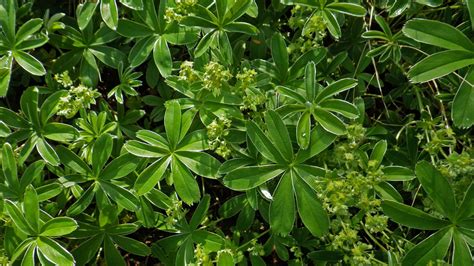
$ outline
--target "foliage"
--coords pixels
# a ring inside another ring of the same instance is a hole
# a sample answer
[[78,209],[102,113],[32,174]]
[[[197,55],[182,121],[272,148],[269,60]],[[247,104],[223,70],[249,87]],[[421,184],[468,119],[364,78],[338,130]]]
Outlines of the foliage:
[[229,0],[123,0],[69,1],[0,0],[0,251],[0,264],[18,265],[238,265],[286,264],[291,265],[472,265],[474,240],[474,161],[473,138],[474,112],[474,0],[437,1]]

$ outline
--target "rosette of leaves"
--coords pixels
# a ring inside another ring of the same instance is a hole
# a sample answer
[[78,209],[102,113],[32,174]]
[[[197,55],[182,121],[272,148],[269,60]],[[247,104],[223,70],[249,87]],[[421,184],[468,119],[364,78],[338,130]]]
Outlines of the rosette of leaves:
[[[25,168],[23,173],[19,179],[18,169],[14,153],[10,144],[5,142],[2,149],[2,157],[1,159],[3,174],[0,179],[5,183],[0,185],[0,194],[2,198],[11,200],[20,201],[23,199],[27,187],[41,178],[45,164],[45,162],[41,160],[32,163]],[[38,200],[41,202],[56,196],[62,191],[63,187],[57,182],[53,182],[49,183],[43,184],[36,188],[38,195]]]
[[318,0],[320,1],[312,0],[281,0],[282,3],[288,5],[301,5],[310,7],[315,8],[313,13],[306,22],[306,24],[311,23],[310,18],[315,15],[322,17],[330,33],[333,37],[337,39],[341,37],[341,22],[338,18],[337,14],[341,14],[353,16],[358,17],[365,17],[366,11],[364,7],[358,4],[352,3],[334,1]]
[[118,67],[118,72],[120,84],[114,87],[107,95],[108,98],[114,96],[114,97],[118,103],[123,104],[124,102],[124,94],[130,96],[137,96],[138,92],[134,88],[142,86],[142,82],[139,78],[142,76],[142,72],[133,72],[133,68],[128,67],[124,69],[123,63],[121,62]]
[[474,194],[474,186],[472,183],[468,188],[461,203],[456,202],[454,193],[450,184],[444,176],[432,165],[425,161],[421,161],[416,166],[416,175],[423,188],[427,195],[432,201],[434,208],[441,217],[437,217],[405,204],[389,200],[385,200],[382,204],[383,212],[397,223],[412,228],[423,230],[431,230],[436,231],[407,252],[402,261],[402,265],[425,265],[431,262],[444,259],[450,247],[452,246],[451,256],[450,260],[453,265],[468,265],[472,264],[472,259],[471,248],[473,246]]
[[231,171],[224,176],[223,181],[224,185],[234,190],[245,191],[261,186],[269,181],[279,179],[273,193],[269,211],[270,226],[275,233],[286,235],[292,231],[296,218],[297,211],[303,223],[313,235],[322,236],[329,230],[329,219],[318,198],[317,193],[311,185],[317,181],[317,176],[325,176],[326,170],[309,164],[310,159],[328,147],[334,140],[336,136],[326,131],[320,127],[316,127],[312,132],[311,142],[307,150],[300,149],[295,155],[292,142],[286,126],[281,118],[275,111],[270,110],[265,113],[265,124],[268,129],[267,135],[254,121],[248,121],[246,127],[248,137],[254,146],[265,160],[262,164],[253,166],[243,166]]
[[95,87],[100,79],[100,71],[97,59],[110,68],[117,69],[120,63],[124,61],[127,56],[118,49],[107,45],[121,36],[106,26],[102,25],[94,32],[94,23],[90,23],[83,29],[77,29],[71,25],[67,25],[62,29],[57,30],[63,35],[53,34],[49,34],[51,43],[61,49],[68,50],[56,59],[53,66],[54,72],[59,73],[70,70],[75,66],[79,64],[79,77],[83,84],[90,87]]
[[11,128],[19,129],[7,136],[7,140],[13,143],[18,143],[26,140],[21,149],[20,154],[20,161],[25,161],[35,147],[42,158],[48,163],[54,166],[59,165],[59,159],[57,154],[51,145],[47,140],[51,140],[64,143],[67,143],[74,140],[78,137],[79,133],[77,129],[67,124],[49,121],[57,111],[57,105],[59,98],[64,96],[68,93],[65,91],[58,91],[46,98],[40,108],[38,107],[39,93],[38,89],[35,87],[26,90],[22,95],[20,101],[21,110],[23,115],[21,116],[6,108],[0,107],[0,119]]
[[182,115],[180,104],[175,100],[168,102],[164,118],[165,136],[149,130],[141,130],[137,132],[136,137],[142,141],[132,140],[127,142],[124,147],[129,152],[139,157],[148,158],[156,158],[156,160],[139,175],[134,186],[138,195],[142,195],[150,191],[164,176],[167,169],[171,167],[171,180],[178,195],[182,200],[188,204],[199,201],[200,197],[200,192],[198,184],[193,175],[192,172],[200,176],[213,179],[217,178],[218,170],[220,166],[220,162],[212,156],[204,152],[208,147],[206,130],[198,130],[187,134],[195,117],[195,110],[189,110]]
[[60,265],[75,265],[74,257],[59,243],[53,239],[72,233],[77,227],[77,223],[74,219],[67,217],[52,217],[48,214],[40,210],[38,196],[35,189],[31,185],[26,188],[22,203],[16,203],[9,200],[5,200],[5,210],[15,226],[20,231],[27,236],[16,248],[11,257],[11,262],[17,261],[23,254],[22,265],[35,265],[35,257],[39,260],[43,266],[51,264]]
[[184,17],[179,23],[191,27],[198,27],[204,29],[204,35],[197,44],[194,50],[194,56],[199,57],[205,53],[210,47],[214,48],[213,51],[220,60],[224,63],[231,63],[233,56],[232,46],[227,33],[237,33],[251,35],[257,35],[258,29],[254,26],[246,22],[238,22],[237,20],[247,13],[251,7],[256,4],[251,0],[220,0],[214,2],[212,10],[216,11],[212,14],[210,6],[204,6],[198,3],[192,8],[192,14]]
[[41,62],[26,51],[28,51],[42,46],[48,42],[48,36],[43,33],[37,32],[43,27],[43,20],[39,18],[34,18],[29,20],[16,29],[16,1],[10,0],[0,2],[0,90],[0,97],[6,96],[10,81],[12,70],[13,62],[17,63],[25,70],[29,73],[36,76],[41,76],[46,74],[46,70]]
[[195,251],[194,245],[201,244],[206,251],[210,253],[220,251],[225,243],[225,239],[218,234],[207,231],[204,226],[200,229],[200,225],[207,219],[209,206],[210,206],[210,195],[204,195],[195,210],[189,222],[184,218],[178,221],[174,226],[178,233],[174,235],[164,238],[156,242],[152,246],[152,251],[154,256],[158,257],[161,261],[176,265],[189,265],[194,261]]
[[342,135],[346,133],[346,124],[337,116],[332,113],[336,113],[353,120],[359,116],[359,109],[353,104],[341,99],[334,99],[334,96],[342,92],[350,89],[356,86],[358,82],[354,79],[348,78],[341,79],[330,84],[324,88],[316,81],[316,65],[312,62],[307,65],[305,70],[304,91],[297,88],[294,89],[283,86],[277,86],[276,89],[283,95],[297,102],[295,103],[290,103],[279,108],[277,111],[285,116],[291,115],[297,113],[299,116],[296,128],[297,142],[302,149],[306,149],[310,142],[310,133],[312,126],[311,116],[326,130],[331,133],[337,135]]
[[407,36],[419,42],[447,49],[443,51],[432,54],[415,64],[408,72],[408,76],[411,82],[416,83],[427,82],[431,80],[440,78],[463,68],[470,66],[469,69],[461,80],[453,102],[451,117],[455,125],[461,128],[470,128],[474,123],[474,71],[472,66],[474,65],[474,43],[463,33],[458,29],[448,24],[434,20],[422,19],[411,19],[406,23],[403,29],[403,33]]
[[144,10],[138,11],[133,11],[135,18],[134,20],[123,19],[119,21],[117,32],[123,36],[137,39],[137,41],[130,51],[128,58],[131,67],[137,67],[147,60],[150,54],[153,54],[153,59],[156,66],[162,76],[166,77],[170,75],[172,70],[173,62],[170,49],[168,44],[179,45],[183,45],[192,43],[196,41],[198,37],[198,32],[192,28],[181,26],[175,21],[168,23],[165,18],[165,12],[169,2],[170,1],[164,0],[159,2],[158,11],[155,6],[155,1],[144,1]]
[[[92,149],[91,160],[90,166],[72,151],[63,146],[57,146],[57,152],[62,164],[68,168],[71,172],[65,172],[62,178],[64,183],[72,187],[75,191],[79,191],[76,201],[67,209],[67,215],[74,216],[82,214],[92,202],[95,195],[95,203],[99,209],[103,209],[112,204],[111,200],[127,210],[134,211],[138,210],[139,201],[135,194],[128,190],[121,179],[132,173],[140,162],[133,155],[126,153],[119,156],[107,163],[112,153],[113,147],[113,140],[110,134],[104,132],[96,141]],[[80,186],[84,184],[84,189]]]
[[129,253],[140,256],[147,256],[150,252],[150,248],[145,244],[132,238],[125,236],[135,232],[139,229],[139,225],[132,223],[119,223],[118,214],[117,209],[113,206],[107,206],[99,212],[98,219],[93,218],[89,220],[95,220],[95,223],[78,222],[79,227],[75,232],[70,235],[72,239],[77,239],[79,243],[72,253],[76,259],[77,265],[86,265],[92,260],[97,257],[97,253],[102,249],[104,261],[108,265],[112,265],[123,266],[127,265],[123,257],[120,253],[119,248]]

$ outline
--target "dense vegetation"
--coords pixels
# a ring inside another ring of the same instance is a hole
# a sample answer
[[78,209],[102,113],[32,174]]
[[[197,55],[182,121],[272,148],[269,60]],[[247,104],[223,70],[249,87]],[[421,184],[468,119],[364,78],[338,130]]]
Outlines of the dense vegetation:
[[64,1],[0,0],[0,264],[20,265],[231,265],[300,264],[311,265],[433,265],[437,264],[472,265],[474,240],[474,156],[473,143],[474,103],[474,0],[382,0],[378,1],[280,0],[120,0]]

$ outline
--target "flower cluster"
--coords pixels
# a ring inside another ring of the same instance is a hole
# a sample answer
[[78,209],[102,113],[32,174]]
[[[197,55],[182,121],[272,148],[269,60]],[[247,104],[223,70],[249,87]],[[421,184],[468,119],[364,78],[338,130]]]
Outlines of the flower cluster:
[[190,83],[192,83],[199,80],[199,76],[195,69],[193,67],[193,62],[189,61],[183,61],[180,66],[180,69],[178,79],[181,80],[186,81]]
[[210,149],[214,150],[216,153],[226,159],[231,155],[231,150],[228,143],[224,138],[229,134],[229,130],[231,126],[232,121],[224,116],[222,116],[213,120],[207,127],[207,134],[208,136]]
[[220,95],[221,90],[227,83],[227,81],[233,77],[229,70],[228,70],[222,65],[216,62],[212,61],[204,66],[205,71],[203,77],[203,88],[212,92],[216,96]]
[[198,0],[177,0],[175,1],[176,5],[175,7],[168,7],[165,11],[165,20],[169,23],[175,21],[179,22],[182,18],[189,14],[194,6],[198,3]]
[[69,75],[67,71],[60,74],[56,74],[54,78],[60,84],[65,88],[69,90],[66,96],[60,97],[58,104],[58,108],[57,115],[64,116],[67,118],[72,118],[78,111],[82,109],[86,109],[90,108],[90,105],[96,103],[95,99],[100,96],[100,93],[95,89],[90,88],[82,84],[75,86]]

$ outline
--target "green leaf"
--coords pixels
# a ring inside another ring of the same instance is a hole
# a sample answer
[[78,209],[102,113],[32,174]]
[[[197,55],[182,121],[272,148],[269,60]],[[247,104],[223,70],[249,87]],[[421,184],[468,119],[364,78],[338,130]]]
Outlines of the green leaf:
[[217,266],[233,266],[235,265],[232,253],[228,251],[223,250],[223,251],[218,253],[217,262]]
[[338,117],[331,113],[321,108],[317,107],[316,107],[314,111],[313,115],[315,119],[324,129],[333,134],[338,135],[344,135],[346,132],[346,127],[345,125]]
[[416,175],[422,186],[428,195],[432,200],[437,209],[447,216],[449,219],[453,220],[455,216],[456,210],[456,203],[453,190],[451,186],[447,180],[434,166],[429,163],[425,161],[422,161],[417,164],[415,169]]
[[34,235],[36,232],[29,224],[25,218],[25,217],[22,212],[17,206],[16,204],[9,200],[5,200],[5,204],[4,206],[8,214],[15,225],[16,225],[18,229],[27,235]]
[[420,61],[411,68],[408,73],[408,78],[409,76],[411,82],[416,83],[426,82],[435,79],[442,77],[464,67],[474,64],[474,54],[473,52],[458,50],[449,50],[447,51],[439,52],[431,55],[427,57]]
[[348,78],[344,78],[332,83],[322,90],[319,93],[316,97],[315,102],[318,103],[322,102],[324,100],[329,98],[342,92],[350,89],[356,86],[358,82],[354,79]]
[[60,142],[68,142],[76,140],[79,136],[79,133],[77,129],[70,125],[61,123],[47,123],[43,128],[43,136],[48,139]]
[[464,196],[463,200],[458,209],[458,211],[456,215],[457,220],[461,220],[470,217],[474,215],[474,185],[472,182],[471,184],[467,189]]
[[101,0],[100,5],[100,11],[102,18],[108,27],[114,30],[116,30],[118,25],[118,9],[117,4],[115,0]]
[[316,68],[316,64],[313,62],[309,62],[305,68],[305,87],[307,99],[311,101],[313,101],[317,93],[317,84],[316,75],[317,77]]
[[325,9],[329,9],[335,12],[348,15],[359,17],[364,17],[366,13],[366,12],[365,8],[360,5],[352,3],[347,3],[335,2],[329,4],[325,6]]
[[59,108],[58,105],[60,98],[65,96],[68,94],[66,90],[62,90],[55,92],[46,98],[46,99],[41,106],[40,111],[40,120],[43,125],[46,125],[48,120],[54,115],[56,114]]
[[142,195],[148,192],[153,189],[153,188],[159,181],[163,176],[171,160],[171,157],[164,157],[154,162],[154,163],[149,166],[140,174],[135,182],[134,187],[138,195]]
[[35,255],[37,247],[37,245],[35,244],[31,244],[26,251],[26,252],[22,260],[21,265],[35,265]]
[[408,252],[405,256],[402,261],[402,265],[427,265],[430,261],[434,262],[438,260],[442,260],[445,256],[447,252],[451,242],[452,234],[452,228],[446,228],[435,233],[428,238],[424,240],[417,245]]
[[57,237],[69,234],[74,231],[75,231],[78,226],[76,221],[74,219],[67,217],[56,217],[46,222],[41,228],[40,235],[42,236],[53,237]]
[[71,266],[75,264],[74,258],[67,250],[56,242],[48,238],[44,237],[39,237],[36,242],[38,246],[40,252],[51,262],[57,265]]
[[2,59],[0,56],[0,97],[3,97],[7,95],[8,90],[11,77],[12,69],[13,58],[10,54],[10,56],[4,56]]
[[100,2],[86,2],[78,5],[76,12],[77,22],[80,30],[83,31],[88,25],[92,19],[94,13],[99,3]]
[[232,32],[241,33],[249,35],[257,35],[258,31],[258,28],[248,23],[244,22],[235,22],[228,24],[223,28],[228,32]]
[[179,160],[189,169],[197,175],[209,178],[213,178],[213,179],[218,177],[218,171],[220,167],[220,163],[217,159],[210,155],[206,153],[198,152],[194,152],[180,151],[176,153]]
[[380,165],[384,157],[387,150],[387,141],[385,140],[379,140],[375,145],[370,156],[370,160],[372,161],[376,161],[377,163],[373,166],[377,169]]
[[321,13],[323,18],[326,23],[327,28],[332,36],[337,39],[339,39],[341,36],[341,29],[338,21],[333,13],[327,10],[323,10]]
[[182,163],[175,159],[173,159],[171,165],[171,170],[175,189],[180,198],[186,203],[190,204],[190,203],[199,201],[200,197],[200,192],[198,184],[191,173]]
[[282,119],[276,112],[272,110],[268,110],[265,114],[265,122],[267,126],[268,130],[268,134],[271,140],[275,146],[285,159],[288,162],[292,161],[293,157],[293,149],[290,137],[287,129]]
[[126,266],[125,262],[122,256],[115,246],[111,239],[111,237],[106,235],[104,238],[104,254],[105,260],[107,265],[122,266]]
[[39,18],[29,19],[28,21],[21,25],[16,34],[16,44],[14,45],[18,45],[35,33],[41,29],[43,22],[43,20]]
[[355,105],[343,100],[339,99],[328,99],[321,102],[319,106],[328,111],[334,112],[339,114],[347,118],[352,119],[356,119],[360,114],[358,109]]
[[167,137],[171,147],[173,150],[180,141],[179,137],[180,137],[182,119],[181,118],[181,109],[180,104],[176,101],[168,101],[166,104],[166,110],[164,118],[164,124]]
[[301,219],[306,228],[314,235],[320,237],[327,233],[329,229],[329,219],[321,203],[317,198],[317,193],[302,179],[294,176],[293,181],[294,193],[295,193],[298,212]]
[[412,19],[406,23],[403,29],[403,33],[407,36],[420,42],[452,50],[462,50],[470,52],[474,51],[474,44],[461,31],[450,25],[436,20],[420,19]]
[[126,57],[124,53],[119,50],[112,47],[107,46],[103,45],[99,45],[89,49],[89,50],[93,55],[103,63],[108,66],[112,68],[117,69],[119,65],[119,64],[124,62]]
[[385,180],[390,181],[407,181],[411,180],[415,178],[415,176],[414,172],[410,169],[405,167],[399,166],[385,166],[383,169],[384,177],[385,175]]
[[132,193],[128,190],[124,188],[106,181],[100,181],[99,183],[104,192],[114,201],[128,210],[132,211],[136,211],[138,209],[139,201],[137,197]]
[[69,216],[75,216],[81,214],[91,203],[93,199],[95,193],[94,192],[95,186],[90,186],[86,191],[81,194],[77,201],[72,204],[67,210],[66,214]]
[[93,168],[92,169],[95,174],[98,175],[104,166],[107,162],[112,152],[113,146],[113,140],[111,135],[107,133],[103,133],[96,140],[92,149],[92,164]]
[[130,63],[130,67],[136,67],[142,64],[148,57],[152,51],[154,47],[156,40],[153,36],[143,38],[136,42],[135,44],[130,51],[129,56],[128,54],[128,59]]
[[90,174],[93,172],[92,171],[86,163],[78,156],[77,155],[67,148],[62,146],[58,146],[56,150],[62,164],[66,166],[75,172],[83,174]]
[[195,210],[191,219],[189,225],[192,230],[197,229],[202,222],[203,222],[207,215],[208,210],[210,205],[210,196],[207,194],[203,196]]
[[32,124],[35,129],[39,129],[41,127],[38,114],[39,113],[38,106],[38,102],[39,92],[38,88],[34,87],[30,88],[23,92],[23,93],[20,100],[21,109]]
[[138,141],[132,140],[131,141],[127,141],[127,142],[124,146],[125,149],[130,153],[134,155],[139,157],[152,158],[159,158],[164,156],[170,152],[167,151]]
[[38,152],[45,161],[54,166],[60,165],[59,164],[59,158],[57,154],[48,142],[47,142],[42,138],[37,138],[36,145],[37,150]]
[[262,165],[258,166],[241,167],[237,169],[230,172],[224,177],[223,181],[224,185],[234,190],[243,191],[257,187],[262,184],[284,172],[279,166],[273,165]]
[[300,117],[297,124],[296,130],[297,142],[301,149],[307,149],[310,143],[310,137],[311,131],[310,133],[311,127],[311,113],[309,112],[304,112]]
[[0,107],[0,120],[7,124],[8,126],[16,128],[29,128],[30,126],[29,122],[14,112],[6,108]]
[[103,180],[118,179],[126,176],[134,171],[140,162],[136,157],[131,154],[123,154],[113,160],[104,168],[100,174],[99,179]]
[[38,232],[40,228],[40,224],[39,215],[40,211],[39,207],[38,196],[35,190],[32,185],[29,185],[26,189],[24,196],[24,200],[23,207],[25,218],[31,228],[33,228],[34,232]]
[[461,84],[454,98],[452,108],[451,117],[455,125],[460,128],[468,128],[474,125],[474,86],[469,84],[474,84],[474,68],[471,68],[468,72]]
[[270,211],[269,215],[270,221],[270,226],[274,232],[285,236],[289,234],[293,228],[295,220],[295,200],[294,195],[293,178],[290,170],[281,177],[273,195],[273,199],[270,205]]
[[17,50],[13,52],[13,56],[17,63],[25,70],[31,74],[37,76],[41,76],[46,74],[46,71],[42,64],[39,60],[27,53],[19,50]]
[[297,155],[296,162],[300,163],[305,161],[315,156],[323,151],[329,147],[333,143],[337,136],[327,131],[321,126],[316,126],[311,133],[310,144],[308,149],[304,150],[300,150]]
[[274,34],[271,40],[271,45],[272,57],[279,74],[280,79],[285,79],[288,73],[289,63],[289,59],[286,45],[282,35],[279,33],[275,33],[277,34]]
[[240,0],[238,1],[233,1],[233,5],[229,8],[225,15],[224,20],[223,19],[224,24],[227,24],[236,20],[245,14],[249,8],[251,6],[252,2],[251,0]]
[[85,265],[96,256],[98,251],[102,244],[104,238],[104,234],[98,234],[89,239],[84,242],[83,242],[76,248],[72,251],[72,253],[76,259],[77,266],[78,265]]
[[4,144],[3,143],[2,154],[2,168],[5,180],[6,180],[7,185],[18,192],[20,188],[20,184],[18,178],[17,170],[17,166],[14,154],[13,155],[13,150],[10,144],[8,142]]
[[116,236],[111,236],[112,240],[116,243],[124,250],[130,253],[140,256],[148,256],[151,252],[150,248],[145,244],[132,238],[126,237],[119,235],[114,235]]
[[151,30],[148,26],[138,22],[132,20],[124,19],[120,19],[118,24],[117,31],[119,34],[125,37],[132,38],[136,38],[145,37],[153,35],[153,30]]
[[464,238],[462,234],[458,230],[454,230],[453,239],[454,246],[453,251],[452,265],[455,266],[459,266],[468,265],[472,264],[472,256],[470,248],[467,242]]
[[171,74],[172,68],[172,60],[170,51],[167,43],[165,39],[166,38],[161,37],[156,40],[156,41],[154,45],[153,54],[154,61],[160,73],[163,77],[167,77]]
[[264,157],[273,162],[278,163],[283,163],[287,161],[281,156],[281,154],[270,140],[262,131],[257,125],[254,121],[248,121],[246,125],[248,135],[250,139],[257,149]]
[[469,14],[471,23],[471,27],[473,31],[474,29],[474,1],[472,0],[467,0],[465,1]]
[[396,222],[409,227],[424,230],[436,230],[448,226],[450,222],[443,220],[439,219],[413,207],[400,203],[393,201],[385,200],[382,202],[382,206],[384,213]]

